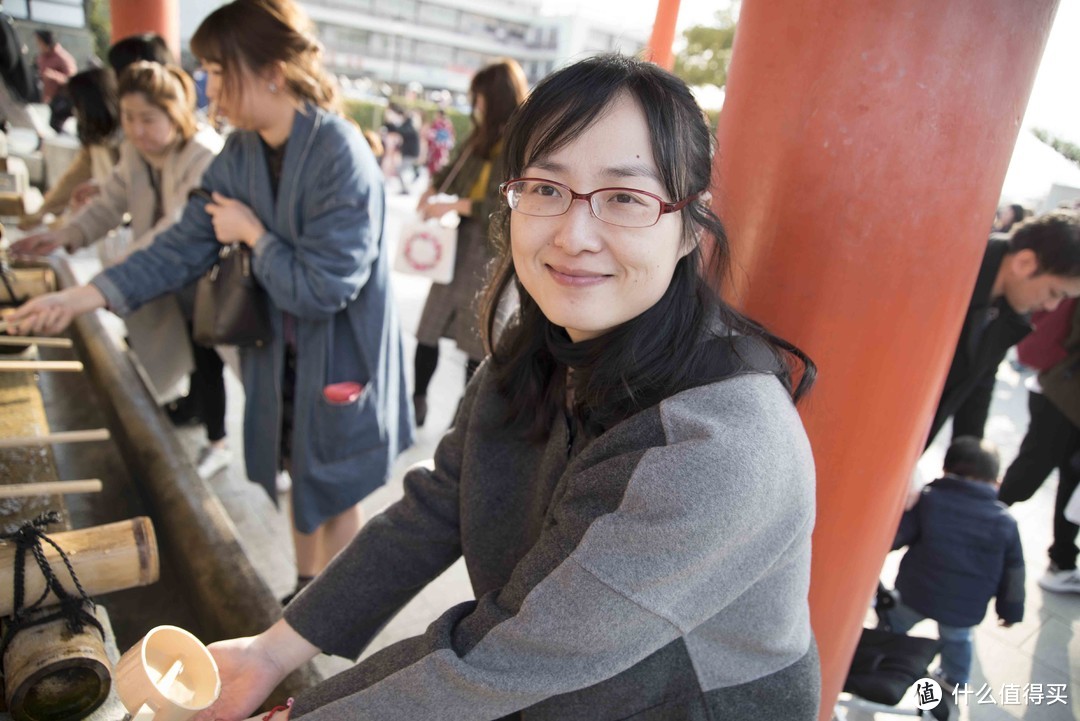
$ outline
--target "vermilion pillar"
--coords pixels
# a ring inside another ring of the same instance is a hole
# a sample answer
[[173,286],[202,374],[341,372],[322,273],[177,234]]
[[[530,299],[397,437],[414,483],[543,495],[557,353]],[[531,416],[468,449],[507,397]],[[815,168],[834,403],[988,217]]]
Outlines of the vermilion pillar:
[[674,57],[672,51],[675,36],[680,0],[659,0],[655,20],[646,57],[652,62],[670,71],[674,65]]
[[178,0],[110,0],[111,23],[112,27],[111,42],[139,33],[154,32],[164,37],[175,57],[180,58],[179,21],[179,11]]
[[820,367],[819,383],[802,411],[817,462],[818,500],[811,587],[812,618],[822,656],[824,688],[822,719],[828,719],[844,678],[886,554],[893,538],[912,468],[920,455],[975,279],[1009,159],[1057,4],[1056,0],[910,0],[901,4],[854,0],[744,0],[719,130],[717,207],[732,234],[736,270],[727,292],[750,314],[807,351]]

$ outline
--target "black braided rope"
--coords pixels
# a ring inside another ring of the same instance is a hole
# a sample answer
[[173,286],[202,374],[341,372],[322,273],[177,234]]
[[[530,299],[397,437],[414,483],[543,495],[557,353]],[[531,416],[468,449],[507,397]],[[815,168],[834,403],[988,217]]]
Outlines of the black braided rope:
[[[16,545],[13,585],[13,611],[0,644],[0,670],[2,666],[3,656],[15,635],[22,630],[64,618],[72,634],[82,633],[86,625],[94,626],[105,640],[105,630],[94,614],[95,605],[81,584],[67,555],[42,529],[48,525],[61,521],[60,513],[54,510],[42,513],[34,519],[25,523],[14,532],[0,534],[0,539],[14,541]],[[25,561],[27,550],[31,553],[46,582],[42,595],[32,604],[25,606]],[[71,594],[63,587],[45,556],[42,543],[48,543],[60,556],[79,594]],[[31,621],[29,617],[41,608],[50,591],[55,595],[59,602],[59,611]]]

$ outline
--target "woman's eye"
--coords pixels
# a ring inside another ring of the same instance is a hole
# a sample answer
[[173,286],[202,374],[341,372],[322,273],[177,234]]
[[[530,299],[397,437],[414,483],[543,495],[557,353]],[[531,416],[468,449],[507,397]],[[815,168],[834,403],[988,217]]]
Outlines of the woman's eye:
[[538,184],[534,189],[534,193],[544,196],[551,197],[559,197],[559,191],[557,187],[549,184]]
[[642,199],[633,193],[623,192],[614,193],[611,198],[615,203],[622,204],[641,204],[643,203]]

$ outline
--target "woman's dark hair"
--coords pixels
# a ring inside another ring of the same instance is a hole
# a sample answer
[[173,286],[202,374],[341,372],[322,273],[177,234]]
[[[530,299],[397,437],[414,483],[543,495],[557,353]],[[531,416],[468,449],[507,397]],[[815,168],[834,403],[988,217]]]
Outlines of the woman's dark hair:
[[94,68],[77,73],[71,77],[66,87],[71,99],[77,123],[78,138],[83,145],[92,145],[106,143],[114,136],[119,127],[119,105],[117,83],[113,72],[105,68]]
[[509,119],[528,94],[528,84],[524,72],[518,63],[512,59],[504,59],[485,67],[476,73],[471,82],[469,91],[475,107],[476,97],[484,97],[484,108],[482,117],[477,120],[474,113],[475,129],[471,140],[473,151],[482,158],[489,158],[495,145],[503,138]]
[[109,49],[107,55],[108,62],[118,77],[128,66],[140,61],[153,62],[164,65],[175,64],[175,60],[163,37],[155,33],[144,33],[123,38],[112,45]]
[[[509,245],[509,211],[505,206],[491,220],[501,252],[485,295],[482,327],[499,391],[513,400],[510,421],[535,440],[543,439],[565,406],[567,369],[573,367],[574,413],[592,437],[626,418],[682,390],[717,380],[716,372],[709,376],[716,345],[702,342],[717,332],[759,339],[775,358],[776,374],[797,402],[810,388],[817,372],[813,362],[796,347],[772,334],[725,303],[710,284],[728,278],[730,258],[728,240],[722,225],[704,197],[681,210],[685,242],[694,246],[677,264],[668,290],[656,304],[637,317],[592,340],[571,344],[564,330],[550,323],[516,277]],[[506,136],[507,177],[518,177],[536,160],[550,155],[579,137],[623,94],[633,98],[645,115],[662,183],[673,202],[708,190],[712,175],[713,139],[702,112],[684,82],[653,64],[620,55],[601,55],[570,65],[541,81],[510,122]],[[510,283],[514,283],[521,298],[519,316],[493,347],[498,301]],[[791,377],[801,369],[801,376],[796,386]]]
[[333,112],[340,112],[340,99],[336,83],[325,70],[323,63],[323,48],[315,34],[313,24],[295,0],[235,0],[220,7],[203,20],[190,41],[191,52],[202,61],[222,64],[224,72],[224,88],[227,95],[237,99],[242,96],[242,70],[260,73],[278,63],[282,63],[285,85],[294,96]]
[[992,482],[996,482],[1000,471],[1000,455],[995,445],[990,441],[971,436],[963,436],[953,441],[946,453],[943,466],[946,473],[968,478]]

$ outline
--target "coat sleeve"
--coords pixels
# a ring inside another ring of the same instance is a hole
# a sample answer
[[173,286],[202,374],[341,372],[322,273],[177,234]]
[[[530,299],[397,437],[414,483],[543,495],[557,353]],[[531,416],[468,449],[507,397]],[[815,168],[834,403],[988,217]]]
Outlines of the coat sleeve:
[[[166,293],[175,292],[197,279],[214,264],[219,248],[210,217],[205,211],[206,201],[197,197],[186,204],[178,221],[156,236],[153,243],[127,257],[123,262],[108,268],[90,281],[106,299],[109,309],[122,316],[129,314],[147,302]],[[235,193],[227,181],[226,152],[222,152],[210,164],[203,178],[203,186],[212,191],[218,191],[230,196]]]
[[371,164],[368,170],[358,158],[360,142],[367,148],[366,141],[358,134],[335,152],[324,154],[325,160],[317,164],[310,174],[313,187],[305,192],[303,219],[296,238],[290,242],[269,231],[256,242],[253,267],[255,274],[278,308],[301,318],[312,320],[322,320],[342,310],[357,297],[365,284],[378,257],[382,227],[383,201],[381,185]]
[[892,550],[897,550],[913,543],[919,538],[920,532],[920,505],[923,497],[921,494],[918,502],[910,509],[904,512],[902,517],[892,546]]
[[197,153],[190,163],[183,170],[174,190],[177,196],[170,205],[178,209],[172,213],[164,214],[153,227],[134,240],[133,248],[143,248],[149,246],[155,239],[179,220],[185,207],[187,195],[191,189],[198,187],[201,179],[209,164],[213,161],[215,154],[208,149],[202,152]]
[[1023,620],[1025,600],[1025,565],[1021,541],[1017,524],[1013,521],[1007,528],[1007,542],[1002,574],[996,596],[996,611],[1000,619],[1008,623],[1017,623]]
[[[809,450],[767,423],[733,424],[723,430],[724,443],[702,428],[701,417],[678,420],[686,432],[648,447],[617,434],[587,461],[579,457],[567,476],[565,493],[556,501],[538,541],[518,563],[505,586],[445,612],[423,635],[397,643],[297,698],[293,718],[419,721],[423,719],[496,719],[560,694],[591,686],[622,672],[708,620],[773,571],[805,560],[808,569],[809,536],[813,521],[812,471],[807,478]],[[773,452],[761,434],[769,435],[791,454]]]
[[[111,173],[101,184],[99,193],[69,221],[69,225],[78,231],[82,238],[82,245],[86,245],[101,238],[110,231],[120,226],[129,207],[129,179],[127,175],[128,162],[131,158],[125,158],[115,166]],[[131,150],[126,148],[125,153]]]

